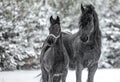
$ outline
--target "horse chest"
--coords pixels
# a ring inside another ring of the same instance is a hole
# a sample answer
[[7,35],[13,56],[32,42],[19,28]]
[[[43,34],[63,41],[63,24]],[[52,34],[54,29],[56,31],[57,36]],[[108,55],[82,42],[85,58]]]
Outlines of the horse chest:
[[93,64],[97,63],[98,60],[100,56],[98,51],[95,49],[90,49],[92,50],[84,51],[80,54],[81,60],[82,58],[81,62],[82,62],[84,67],[88,67],[93,65]]
[[59,63],[57,64],[62,63],[64,62],[64,56],[63,52],[61,52],[57,51],[54,56],[54,63]]
[[53,61],[54,61],[52,68],[54,74],[56,74],[63,73],[63,69],[64,71],[66,67],[65,60],[66,62],[64,55],[61,53],[57,53],[57,55],[56,53]]
[[90,51],[94,50],[95,46],[94,48],[95,44],[93,42],[91,43],[85,43],[87,44],[80,43],[81,49],[88,51]]
[[44,64],[46,69],[49,70],[55,69],[54,70],[57,68],[63,69],[59,67],[63,67],[64,66],[61,66],[65,64],[65,60],[64,53],[62,52],[59,51],[61,50],[55,50],[51,48],[46,51],[43,61],[44,59]]

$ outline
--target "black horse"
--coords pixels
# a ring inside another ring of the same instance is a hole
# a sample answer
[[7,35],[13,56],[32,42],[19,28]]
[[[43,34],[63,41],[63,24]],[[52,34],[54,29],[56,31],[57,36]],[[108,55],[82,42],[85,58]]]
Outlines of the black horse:
[[82,71],[84,68],[88,68],[88,77],[87,82],[93,82],[94,78],[94,75],[97,69],[98,65],[98,61],[100,57],[101,51],[101,32],[99,28],[99,25],[98,16],[93,6],[91,5],[84,5],[84,7],[81,3],[81,8],[82,14],[80,18],[79,25],[79,31],[77,33],[73,34],[67,34],[63,33],[63,41],[65,46],[68,53],[69,59],[70,59],[69,66],[70,68],[75,69],[76,69],[76,82],[81,82],[81,77]]
[[45,82],[60,82],[58,81],[62,80],[62,82],[66,82],[66,75],[67,75],[69,59],[65,48],[63,44],[61,29],[60,24],[60,20],[58,16],[57,15],[57,19],[53,19],[52,15],[50,18],[51,27],[50,25],[49,31],[49,35],[45,41],[43,46],[40,59],[42,74],[42,81]]

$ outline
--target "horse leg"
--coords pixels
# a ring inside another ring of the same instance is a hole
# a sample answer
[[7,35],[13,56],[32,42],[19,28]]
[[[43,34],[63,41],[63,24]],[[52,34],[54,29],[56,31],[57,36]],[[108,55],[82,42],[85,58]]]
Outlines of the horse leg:
[[88,78],[87,82],[93,82],[95,73],[98,67],[98,63],[96,64],[95,64],[92,66],[88,67]]
[[63,73],[62,76],[62,82],[66,82],[67,72],[68,74],[68,69],[66,68]]
[[82,72],[83,69],[83,65],[78,62],[77,62],[76,75],[76,82],[81,82]]
[[49,73],[49,78],[48,82],[53,82],[53,74]]
[[48,74],[46,70],[44,69],[42,69],[42,82],[48,82]]
[[61,76],[56,76],[53,78],[53,82],[60,82],[61,78]]

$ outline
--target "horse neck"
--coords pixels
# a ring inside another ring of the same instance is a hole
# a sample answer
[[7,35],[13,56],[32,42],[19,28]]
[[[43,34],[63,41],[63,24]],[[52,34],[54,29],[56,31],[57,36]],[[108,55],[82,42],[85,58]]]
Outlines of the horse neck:
[[62,39],[62,35],[60,33],[60,36],[56,42],[55,47],[56,49],[61,50],[62,48],[63,43]]
[[64,53],[64,49],[63,44],[62,37],[61,34],[53,48],[54,52],[53,50],[53,55],[54,63],[57,64],[61,62],[64,62],[64,58],[65,54]]
[[95,40],[96,43],[97,41],[97,44],[100,48],[101,46],[101,32],[99,27],[99,23],[98,16],[95,10],[93,15],[94,17],[94,35],[93,33]]
[[55,60],[54,60],[55,62],[57,58],[57,62],[59,59],[62,60],[60,59],[64,57],[64,53],[62,52],[64,52],[63,48],[64,50],[63,45],[62,37],[61,34],[57,41],[55,45],[52,47],[54,55],[53,53],[53,56]]
[[[91,42],[95,45],[99,47],[101,47],[101,32],[98,26],[97,30],[94,30],[92,34],[90,36],[90,42]],[[96,28],[96,27],[95,26],[95,28]]]

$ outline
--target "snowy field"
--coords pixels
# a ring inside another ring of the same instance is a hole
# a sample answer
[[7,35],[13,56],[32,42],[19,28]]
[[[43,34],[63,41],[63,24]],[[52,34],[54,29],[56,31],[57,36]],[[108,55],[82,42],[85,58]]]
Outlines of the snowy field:
[[[40,72],[40,70],[36,71],[21,71],[7,72],[0,72],[0,82],[40,82],[40,77],[35,78],[37,74],[38,75]],[[120,69],[100,69],[98,70],[97,71],[95,77],[95,81],[93,82],[120,82]],[[68,74],[67,78],[67,82],[75,82],[75,72],[73,71],[69,71]],[[87,75],[87,71],[85,69],[83,72],[83,77],[82,78],[83,82],[86,82]]]

